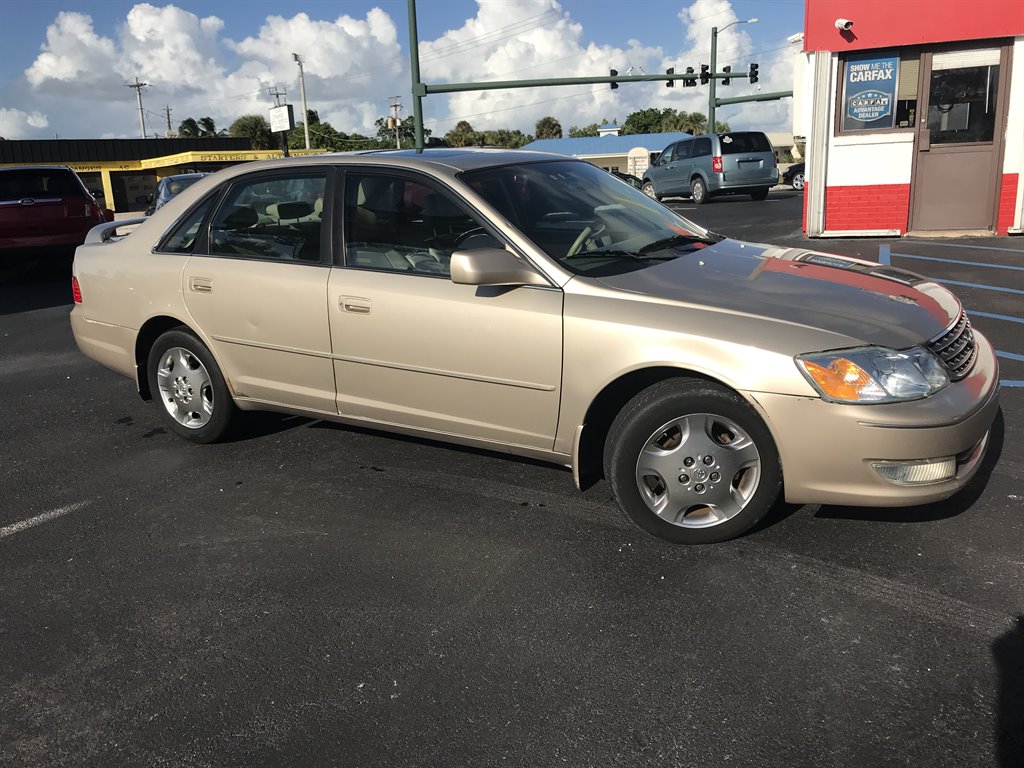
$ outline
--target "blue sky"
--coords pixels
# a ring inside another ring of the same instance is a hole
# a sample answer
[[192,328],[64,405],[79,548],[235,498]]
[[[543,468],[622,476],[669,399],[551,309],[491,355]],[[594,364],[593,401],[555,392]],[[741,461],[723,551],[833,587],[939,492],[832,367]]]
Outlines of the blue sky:
[[[143,92],[149,132],[165,128],[158,115],[171,106],[173,125],[185,117],[211,115],[224,127],[240,114],[265,111],[270,105],[268,85],[279,85],[298,101],[297,72],[289,52],[298,48],[306,57],[308,102],[341,131],[367,131],[386,110],[389,97],[398,94],[409,108],[407,4],[404,0],[332,0],[223,0],[216,2],[137,3],[124,0],[4,0],[5,22],[0,33],[0,133],[8,138],[138,136],[138,118],[134,91],[123,86],[136,75],[152,85]],[[787,90],[792,86],[786,37],[803,29],[803,0],[632,0],[418,0],[417,11],[424,77],[428,82],[603,75],[610,66],[658,71],[667,66],[697,66],[707,59],[711,26],[758,16],[758,24],[735,24],[719,38],[719,60],[744,70],[748,61],[759,61],[763,90]],[[566,129],[605,118],[623,120],[630,111],[651,106],[706,110],[706,89],[671,89],[654,83],[623,86],[613,93],[606,87],[525,90],[428,97],[424,105],[429,127],[441,134],[459,119],[469,119],[476,128],[507,127],[530,131],[539,117],[552,113]],[[758,124],[775,131],[788,129],[788,102],[728,107],[723,116],[735,127]],[[754,87],[736,83],[727,95],[748,94]]]

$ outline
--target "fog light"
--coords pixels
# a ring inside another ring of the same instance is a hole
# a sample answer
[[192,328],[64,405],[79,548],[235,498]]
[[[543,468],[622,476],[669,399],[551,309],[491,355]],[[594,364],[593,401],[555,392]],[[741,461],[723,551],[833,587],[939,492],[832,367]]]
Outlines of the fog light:
[[944,457],[930,460],[907,462],[877,462],[872,464],[873,468],[886,479],[896,484],[905,485],[915,485],[936,483],[951,479],[956,475],[956,464],[955,457]]

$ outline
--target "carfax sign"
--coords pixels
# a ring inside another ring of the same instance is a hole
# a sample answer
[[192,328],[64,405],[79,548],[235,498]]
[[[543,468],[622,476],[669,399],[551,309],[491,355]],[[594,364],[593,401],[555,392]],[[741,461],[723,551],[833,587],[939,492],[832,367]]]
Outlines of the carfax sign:
[[894,128],[898,73],[898,56],[871,54],[852,56],[847,59],[844,86],[844,107],[843,130],[876,130]]

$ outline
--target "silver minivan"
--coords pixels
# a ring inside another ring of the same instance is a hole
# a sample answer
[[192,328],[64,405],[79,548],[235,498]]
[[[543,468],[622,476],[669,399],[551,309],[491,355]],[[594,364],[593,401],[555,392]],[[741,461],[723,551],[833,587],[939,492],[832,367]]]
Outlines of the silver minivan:
[[690,197],[695,204],[702,204],[713,196],[723,194],[749,194],[755,200],[765,200],[770,188],[778,183],[779,176],[774,149],[764,132],[733,132],[687,138],[669,145],[646,171],[643,180],[643,192],[658,200],[670,195]]

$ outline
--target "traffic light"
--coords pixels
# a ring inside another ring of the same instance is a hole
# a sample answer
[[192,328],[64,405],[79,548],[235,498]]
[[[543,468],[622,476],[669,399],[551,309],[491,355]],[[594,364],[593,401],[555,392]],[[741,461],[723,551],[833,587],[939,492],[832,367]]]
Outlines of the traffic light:
[[[670,79],[666,81],[666,87],[674,87],[674,80]],[[674,75],[675,71],[674,67],[666,70],[666,75]]]
[[751,84],[758,82],[758,70],[759,68],[757,63],[750,63],[749,68],[748,77]]
[[[684,87],[697,86],[696,78],[689,78],[684,81]],[[686,75],[690,76],[694,75],[694,71],[693,67],[686,67]]]
[[700,83],[704,85],[708,84],[710,79],[709,65],[701,64],[700,67]]
[[[614,69],[610,69],[610,77],[614,77],[618,76],[618,71]],[[614,90],[618,88],[618,84],[614,82],[610,83],[611,90]]]
[[[730,84],[732,78],[726,77],[722,79],[721,85],[725,86]],[[731,66],[727,65],[722,68],[723,72],[727,73],[731,73]]]

